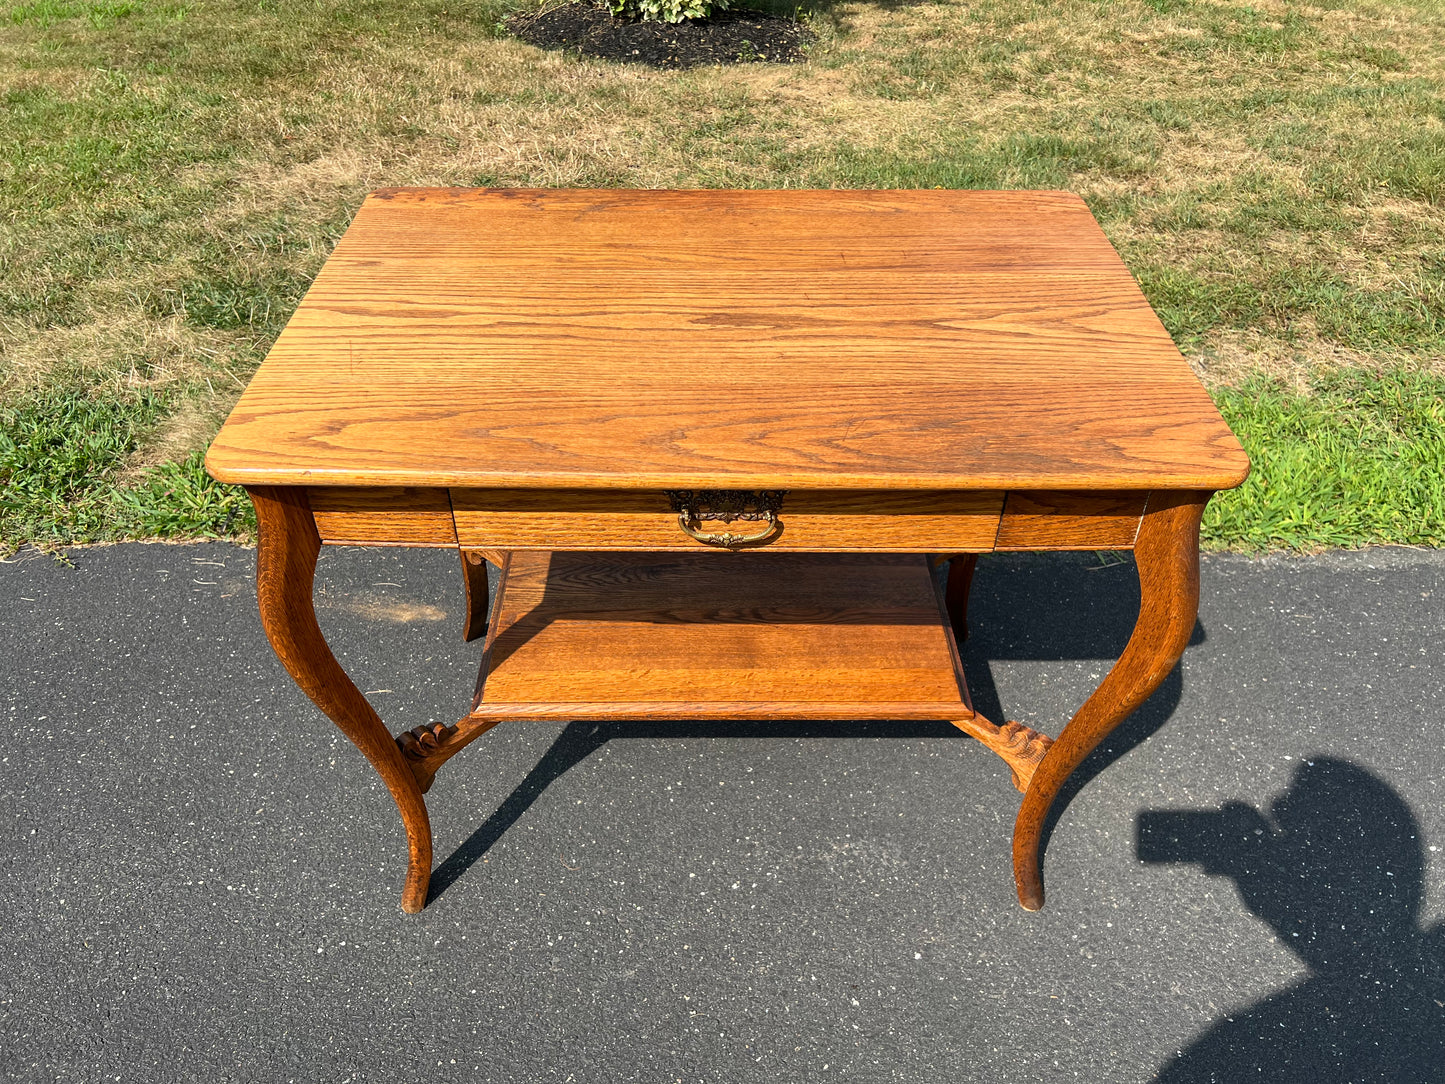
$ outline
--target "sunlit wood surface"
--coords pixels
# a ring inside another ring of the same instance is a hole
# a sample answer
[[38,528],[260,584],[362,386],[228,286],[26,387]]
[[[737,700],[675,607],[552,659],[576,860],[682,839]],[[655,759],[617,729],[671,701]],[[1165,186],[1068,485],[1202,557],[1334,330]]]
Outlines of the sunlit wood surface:
[[482,700],[473,709],[510,718],[543,717],[586,718],[918,718],[955,719],[972,715],[963,695],[963,677],[924,556],[735,554],[697,554],[517,553],[509,557],[499,589],[496,628],[488,644]]
[[1226,488],[1241,481],[1247,459],[1079,197],[1058,192],[830,191],[387,190],[369,197],[211,448],[207,465],[220,480],[253,484],[645,488],[652,487],[906,489],[1071,489]]

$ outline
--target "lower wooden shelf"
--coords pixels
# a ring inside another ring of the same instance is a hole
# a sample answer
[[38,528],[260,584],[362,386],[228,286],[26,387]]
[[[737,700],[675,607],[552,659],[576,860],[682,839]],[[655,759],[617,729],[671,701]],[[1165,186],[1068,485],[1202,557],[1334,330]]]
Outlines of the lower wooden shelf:
[[972,715],[957,650],[926,559],[921,555],[657,554],[512,552],[502,570],[472,718],[865,719],[956,719]]
[[1016,787],[1024,790],[1052,740],[1019,723],[995,724],[973,712],[953,632],[926,557],[919,555],[732,553],[700,554],[513,551],[503,561],[472,710],[455,725],[431,724],[399,736],[400,747],[423,792],[429,788],[439,767],[477,737],[508,719],[609,720],[945,720],[979,740],[1008,763]]

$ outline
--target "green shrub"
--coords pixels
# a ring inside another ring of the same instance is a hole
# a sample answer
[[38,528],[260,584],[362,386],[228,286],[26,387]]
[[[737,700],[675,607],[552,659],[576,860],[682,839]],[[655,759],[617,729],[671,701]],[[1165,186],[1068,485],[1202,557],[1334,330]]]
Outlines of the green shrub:
[[608,6],[614,17],[635,19],[658,22],[677,23],[687,19],[707,18],[714,10],[728,10],[729,0],[608,0]]

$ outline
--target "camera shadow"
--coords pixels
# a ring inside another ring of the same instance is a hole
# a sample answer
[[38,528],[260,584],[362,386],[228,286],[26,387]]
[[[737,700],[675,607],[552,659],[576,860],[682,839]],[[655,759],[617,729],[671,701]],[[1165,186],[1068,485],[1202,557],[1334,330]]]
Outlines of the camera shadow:
[[1146,863],[1185,863],[1233,880],[1241,898],[1311,970],[1308,978],[1214,1024],[1158,1072],[1158,1084],[1252,1079],[1317,1084],[1324,1081],[1445,1082],[1445,923],[1421,929],[1425,860],[1418,823],[1408,805],[1387,783],[1350,761],[1320,756],[1299,765],[1288,790],[1263,810],[1232,801],[1215,810],[1141,812],[1137,822],[1137,856]]

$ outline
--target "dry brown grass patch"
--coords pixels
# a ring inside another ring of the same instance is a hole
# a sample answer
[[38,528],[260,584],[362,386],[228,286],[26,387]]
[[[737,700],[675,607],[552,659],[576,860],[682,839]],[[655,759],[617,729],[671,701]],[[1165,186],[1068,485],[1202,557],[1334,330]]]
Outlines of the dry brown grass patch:
[[86,384],[103,392],[121,393],[139,388],[163,388],[175,384],[192,384],[214,375],[229,352],[226,340],[216,333],[189,327],[177,317],[157,318],[133,310],[106,312],[79,326],[36,329],[22,325],[9,328],[8,341],[0,342],[0,395],[13,396],[36,391],[62,378]]
[[1290,339],[1258,330],[1230,328],[1210,332],[1199,345],[1186,350],[1185,355],[1194,371],[1210,387],[1241,386],[1253,377],[1262,376],[1276,380],[1300,394],[1308,392],[1312,378],[1346,369],[1360,369],[1371,371],[1394,369],[1425,369],[1445,376],[1445,358],[1423,360],[1402,353],[1366,352],[1350,349],[1304,331]]

